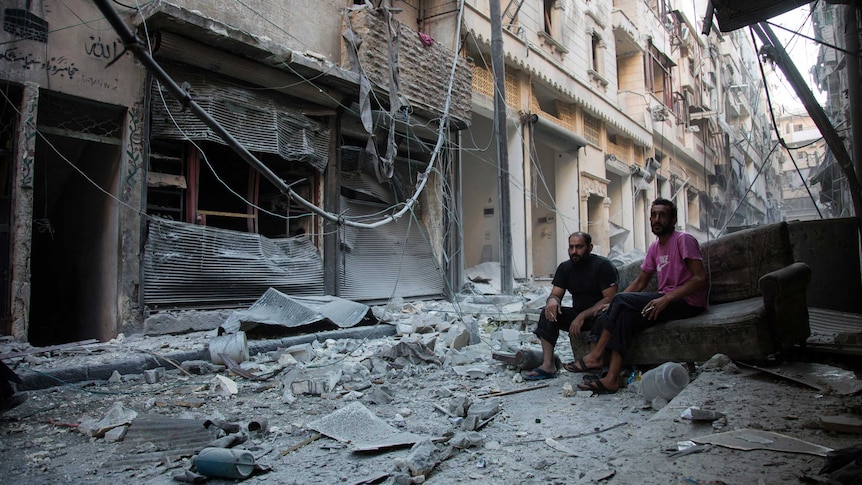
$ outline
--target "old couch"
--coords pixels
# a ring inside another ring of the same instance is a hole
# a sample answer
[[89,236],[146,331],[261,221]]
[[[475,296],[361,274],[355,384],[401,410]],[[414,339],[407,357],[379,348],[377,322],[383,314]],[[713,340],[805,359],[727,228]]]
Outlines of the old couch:
[[[625,359],[627,364],[654,365],[669,361],[703,362],[717,353],[723,353],[736,360],[751,361],[762,360],[775,353],[805,342],[810,333],[805,293],[811,274],[810,266],[794,260],[787,223],[782,222],[739,231],[702,244],[705,265],[710,278],[709,309],[698,317],[664,322],[646,330],[637,338]],[[624,289],[640,272],[641,260],[620,267],[620,290]],[[571,339],[574,356],[581,356],[588,352],[588,344],[582,339]],[[654,278],[647,290],[655,291]]]

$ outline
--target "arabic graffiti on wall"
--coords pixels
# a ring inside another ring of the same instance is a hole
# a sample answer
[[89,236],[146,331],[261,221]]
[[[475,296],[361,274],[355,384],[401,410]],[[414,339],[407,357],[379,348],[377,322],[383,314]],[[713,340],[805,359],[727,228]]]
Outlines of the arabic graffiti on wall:
[[0,61],[4,61],[15,67],[25,70],[43,70],[51,76],[58,76],[62,78],[74,79],[79,70],[74,63],[64,56],[56,57],[52,57],[47,61],[37,58],[36,54],[23,52],[17,47],[13,46],[0,51]]
[[137,176],[142,165],[142,146],[144,133],[143,132],[143,107],[141,103],[136,103],[131,109],[128,115],[128,138],[126,141],[126,150],[125,173],[123,179],[122,196],[123,202],[128,202],[130,197],[134,192]]
[[21,173],[20,186],[33,188],[33,169],[35,158],[35,151],[37,131],[36,126],[36,118],[38,102],[38,98],[37,91],[33,91],[34,95],[28,96],[29,90],[25,90],[25,97],[21,115],[23,123],[21,135],[22,143],[20,173]]
[[[17,69],[25,71],[44,71],[50,76],[68,79],[88,87],[106,90],[117,91],[120,83],[117,77],[107,79],[85,72],[73,61],[66,56],[52,57],[46,61],[36,52],[26,52],[16,45],[5,49],[0,49],[0,62],[7,64],[10,70]],[[111,61],[122,52],[123,47],[119,38],[109,42],[103,41],[100,36],[90,36],[83,49],[87,56],[103,61]]]
[[121,40],[118,38],[110,42],[103,42],[101,36],[95,36],[91,35],[89,38],[89,43],[85,45],[85,51],[88,56],[111,61],[121,52],[123,46]]

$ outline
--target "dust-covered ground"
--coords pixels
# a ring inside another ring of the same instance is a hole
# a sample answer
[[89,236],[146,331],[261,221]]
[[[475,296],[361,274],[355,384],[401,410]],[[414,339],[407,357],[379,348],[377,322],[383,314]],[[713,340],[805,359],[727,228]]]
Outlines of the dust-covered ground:
[[[520,345],[537,348],[536,338],[522,328],[481,325],[481,343],[455,349],[441,332],[368,340],[329,340],[293,354],[280,350],[255,355],[241,367],[258,379],[241,377],[221,366],[203,374],[187,375],[169,364],[158,382],[146,384],[143,375],[125,375],[115,381],[83,382],[31,392],[28,402],[0,417],[0,471],[3,483],[177,483],[172,476],[192,468],[188,455],[159,458],[160,450],[170,455],[188,436],[179,432],[188,422],[202,429],[206,420],[237,424],[246,440],[234,448],[250,450],[260,468],[246,483],[537,483],[671,484],[676,483],[797,483],[806,475],[817,475],[826,460],[813,454],[767,450],[742,451],[713,445],[696,448],[697,452],[672,456],[681,442],[716,433],[745,429],[767,431],[834,450],[861,442],[858,435],[823,430],[820,417],[860,412],[859,393],[808,386],[718,359],[705,366],[688,363],[693,381],[668,404],[657,411],[638,394],[634,385],[609,396],[566,392],[582,381],[583,375],[561,371],[558,378],[524,383],[517,369],[490,358],[504,340],[516,335]],[[156,339],[134,339],[106,344],[89,353],[33,357],[20,365],[32,372],[91,359],[109,363],[137,352],[168,354],[178,349],[205,346],[212,333],[200,333]],[[93,436],[93,420],[105,419],[112,411],[136,412],[123,442]],[[412,448],[409,444],[373,451],[354,450],[385,441],[368,424],[391,431],[414,433],[410,441],[434,439]],[[369,418],[328,427],[319,438],[320,420],[347,406],[368,411]],[[697,423],[679,416],[691,406],[722,412],[727,420]],[[134,425],[157,418],[183,419],[163,429]],[[573,358],[564,337],[557,347],[564,362]],[[358,433],[352,442],[339,441],[330,436],[341,431]],[[249,431],[248,424],[268,420],[264,431]],[[767,440],[750,433],[752,445],[768,446]],[[235,480],[210,479],[208,483],[231,483]],[[201,447],[200,433],[191,445]]]

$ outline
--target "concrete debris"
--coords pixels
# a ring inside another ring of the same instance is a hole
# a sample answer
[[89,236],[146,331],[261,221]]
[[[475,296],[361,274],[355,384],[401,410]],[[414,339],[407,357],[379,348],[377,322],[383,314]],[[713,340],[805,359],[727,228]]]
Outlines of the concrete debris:
[[725,414],[711,410],[706,410],[695,407],[689,407],[681,413],[680,418],[696,421],[707,421],[711,422],[721,418],[725,417]]
[[394,345],[379,352],[377,356],[394,361],[400,357],[404,358],[412,364],[429,363],[441,364],[435,353],[425,345],[420,342],[409,342],[401,341]]
[[158,368],[145,370],[144,373],[144,379],[147,384],[154,384],[159,382],[163,376],[165,370],[162,366]]
[[181,369],[190,374],[197,375],[204,375],[214,373],[218,367],[210,362],[199,360],[192,360],[190,361],[185,361],[181,363]]
[[393,401],[393,396],[387,392],[381,387],[376,387],[366,395],[364,400],[369,403],[374,404],[381,405],[388,404]]
[[291,356],[297,362],[307,362],[312,360],[316,357],[316,353],[311,344],[306,343],[304,344],[300,344],[284,349],[283,352]]
[[448,408],[449,414],[453,416],[466,417],[468,409],[469,409],[473,402],[468,396],[461,394],[463,395],[457,395],[450,399],[448,403]]
[[702,372],[711,372],[722,371],[728,365],[732,363],[732,361],[728,356],[719,353],[715,355],[701,365],[698,370]]
[[122,377],[120,373],[116,370],[115,370],[108,379],[109,384],[110,383],[117,383],[122,382]]
[[487,420],[501,411],[501,401],[498,399],[486,399],[488,400],[479,401],[472,403],[467,410],[467,417],[476,416],[481,421]]
[[306,395],[319,396],[326,392],[327,387],[325,382],[309,380],[301,380],[299,381],[294,381],[290,383],[290,390],[293,395]]
[[124,408],[122,402],[116,402],[101,419],[95,419],[88,416],[83,416],[80,420],[77,428],[79,432],[85,435],[98,438],[103,437],[105,433],[115,428],[131,424],[133,420],[137,417],[137,412],[133,410]]
[[458,376],[471,378],[474,379],[482,379],[489,375],[494,373],[493,366],[487,365],[475,365],[469,365],[453,366],[452,369]]
[[221,375],[216,375],[215,378],[214,384],[217,395],[228,396],[238,394],[239,390],[238,386],[235,381],[231,379]]
[[[119,440],[103,458],[127,466],[124,477],[147,483],[168,477],[206,444],[250,449],[258,459],[277,465],[278,481],[307,481],[312,477],[322,483],[406,483],[472,481],[479,483],[599,481],[615,476],[625,482],[656,483],[635,478],[646,462],[663,468],[663,478],[697,475],[680,467],[698,460],[714,460],[715,452],[681,460],[666,460],[654,443],[706,425],[681,425],[680,412],[687,409],[683,419],[712,421],[714,430],[727,425],[725,413],[734,415],[733,428],[753,423],[834,446],[838,439],[853,440],[853,434],[823,432],[853,430],[861,425],[845,415],[817,417],[819,413],[857,412],[851,404],[836,405],[837,393],[809,394],[793,402],[809,408],[782,408],[782,419],[769,421],[772,406],[784,405],[779,398],[747,415],[748,400],[733,399],[745,378],[728,373],[735,363],[719,354],[697,368],[707,378],[686,388],[671,404],[654,400],[649,408],[635,390],[635,383],[606,398],[593,398],[593,392],[576,390],[582,375],[562,372],[559,379],[525,384],[518,370],[532,366],[524,363],[540,354],[530,318],[543,304],[548,291],[531,289],[518,296],[458,295],[459,305],[470,313],[454,311],[451,302],[406,302],[400,298],[372,311],[387,318],[385,338],[331,337],[334,332],[275,340],[248,339],[250,357],[237,368],[219,366],[207,361],[205,344],[213,334],[176,336],[159,341],[129,339],[150,368],[134,371],[116,364],[118,355],[136,355],[125,347],[101,347],[92,353],[117,352],[100,364],[104,370],[96,384],[115,391],[123,385],[148,394],[122,404],[162,415],[148,429],[132,417],[108,419],[107,405],[97,408],[105,421],[85,417],[77,428],[88,437],[102,435],[105,440]],[[722,446],[779,450],[776,437],[749,430],[739,436],[710,435],[703,441],[726,441]],[[609,412],[633,416],[621,429],[598,429],[592,417]],[[62,459],[64,451],[41,440],[31,452],[32,462]],[[14,417],[0,451],[10,453],[27,420]],[[760,380],[755,386],[780,386],[789,397],[802,386],[789,386],[782,380]],[[195,439],[162,462],[161,449],[176,447],[186,432]],[[35,400],[28,412],[50,406],[54,395],[46,393]],[[555,350],[564,361],[572,359],[565,333]],[[266,381],[237,378],[237,369],[252,376],[283,372]],[[358,461],[347,453],[388,451],[399,447],[396,458],[370,452]],[[52,365],[52,357],[41,363],[28,363],[26,355],[15,362],[22,367]],[[578,473],[565,477],[558,468],[562,460]],[[198,424],[179,426],[165,415],[173,415]],[[91,404],[105,397],[86,395],[78,400]],[[292,457],[283,459],[285,447],[301,442],[307,444],[287,451]],[[697,408],[722,403],[721,413]],[[319,438],[313,446],[304,441],[312,432]],[[61,418],[67,410],[63,402],[54,413]],[[813,416],[811,428],[801,425],[807,415]],[[853,382],[848,378],[845,393],[854,393]],[[182,363],[172,367],[159,354]],[[594,457],[611,455],[606,466]],[[103,381],[116,368],[114,383]],[[63,388],[56,393],[67,397],[72,388]],[[823,377],[831,370],[811,368]],[[118,477],[105,471],[105,482]],[[787,467],[780,467],[782,476],[790,476]],[[810,404],[823,406],[809,414]],[[788,454],[780,460],[795,464]],[[181,375],[175,366],[193,375]],[[183,474],[190,482],[200,478]],[[520,446],[533,443],[528,452]]]
[[123,440],[126,435],[128,430],[128,426],[121,426],[112,429],[104,434],[104,439],[109,442],[118,442]]
[[484,437],[479,432],[461,432],[459,431],[446,443],[454,448],[465,449],[481,446],[484,442]]
[[411,449],[409,454],[404,459],[397,459],[394,461],[395,469],[403,473],[408,473],[412,476],[424,476],[428,474],[440,463],[451,457],[453,452],[450,447],[443,448],[439,448],[430,440],[426,439],[415,444]]
[[471,334],[465,324],[458,324],[448,329],[445,340],[446,342],[446,346],[452,349],[462,349],[471,343]]

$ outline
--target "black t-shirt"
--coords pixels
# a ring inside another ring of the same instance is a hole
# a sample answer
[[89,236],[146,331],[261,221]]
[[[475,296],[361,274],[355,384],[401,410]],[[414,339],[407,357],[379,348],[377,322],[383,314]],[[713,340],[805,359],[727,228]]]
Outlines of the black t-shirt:
[[576,264],[571,259],[560,264],[555,273],[552,284],[565,289],[572,295],[574,307],[582,310],[591,307],[603,297],[602,290],[618,284],[618,272],[616,268],[607,258],[591,253],[586,259]]

